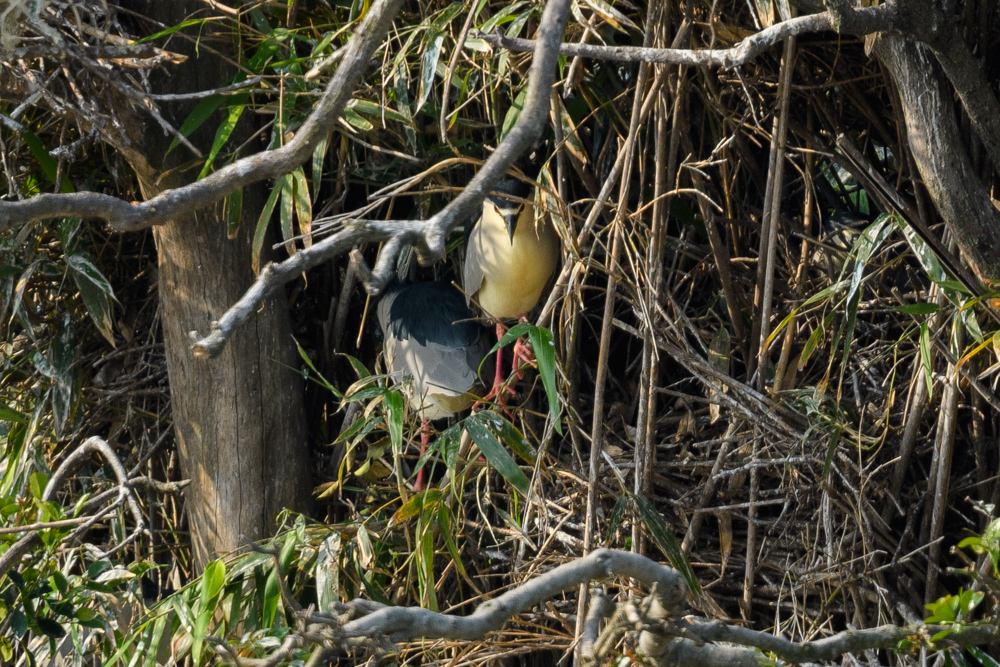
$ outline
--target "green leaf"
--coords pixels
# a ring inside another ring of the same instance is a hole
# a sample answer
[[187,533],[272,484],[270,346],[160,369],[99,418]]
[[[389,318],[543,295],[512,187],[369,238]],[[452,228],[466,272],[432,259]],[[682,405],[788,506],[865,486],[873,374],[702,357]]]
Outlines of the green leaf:
[[385,108],[378,104],[368,100],[358,99],[352,99],[345,105],[345,109],[350,109],[358,113],[381,118],[383,117],[388,120],[410,124],[410,118],[389,108]]
[[524,106],[527,90],[526,85],[518,94],[506,115],[503,124],[501,132],[501,140],[506,136],[515,125]]
[[345,108],[343,114],[344,120],[348,122],[351,125],[365,132],[371,131],[375,128],[373,124],[350,108]]
[[43,618],[36,618],[36,622],[40,631],[51,639],[59,639],[65,636],[66,632],[62,625],[50,618]]
[[939,285],[948,280],[949,276],[942,263],[933,250],[905,220],[900,216],[893,214],[892,218],[895,224],[902,232],[911,249],[929,278]]
[[29,478],[29,489],[33,498],[40,500],[48,482],[48,478],[43,472],[33,472]]
[[696,597],[701,597],[703,593],[697,578],[688,560],[682,551],[680,542],[655,507],[646,499],[629,493],[638,510],[640,518],[650,533],[658,547],[666,555],[672,566],[680,572],[687,582],[692,594]]
[[312,221],[312,204],[308,186],[303,168],[299,167],[291,173],[294,186],[295,209],[299,225],[299,230],[301,234],[305,236],[304,243],[307,246],[311,245],[311,237],[310,237]]
[[202,576],[198,605],[199,612],[194,627],[192,635],[192,659],[195,665],[202,665],[202,652],[204,640],[211,620],[215,614],[218,606],[220,592],[224,584],[226,569],[224,562],[216,559],[207,565]]
[[969,653],[985,667],[1000,667],[1000,662],[994,659],[984,652],[980,647],[974,646],[969,646],[965,648]]
[[277,570],[272,568],[267,577],[264,592],[264,601],[262,611],[262,626],[266,628],[272,628],[273,626],[280,596],[279,586],[277,578]]
[[330,138],[332,133],[328,132],[319,142],[313,152],[311,170],[313,190],[314,193],[319,193],[320,189],[323,170],[323,164]]
[[200,180],[210,173],[215,160],[219,152],[228,141],[235,127],[245,108],[246,102],[249,98],[249,92],[241,91],[231,97],[231,103],[226,117],[216,130],[212,146],[197,180]]
[[501,441],[522,459],[530,464],[534,464],[537,454],[523,434],[509,421],[495,412],[484,411],[479,413],[481,421],[498,435]]
[[240,188],[231,193],[225,198],[224,203],[225,216],[227,221],[227,238],[231,240],[236,239],[242,219],[243,188]]
[[434,507],[440,500],[443,496],[443,492],[439,489],[435,488],[431,488],[424,491],[415,493],[411,498],[398,509],[392,518],[392,523],[395,524],[401,523],[420,514],[426,508]]
[[[35,158],[39,163],[48,180],[54,185],[57,179],[58,161],[50,155],[42,142],[35,134],[30,131],[25,129],[19,133]],[[74,189],[70,183],[68,178],[64,175],[61,190],[62,193],[73,193]]]
[[826,456],[824,462],[824,466],[822,474],[822,479],[826,479],[828,473],[837,447],[842,434],[842,428],[839,424],[835,427],[831,437]]
[[[294,184],[292,174],[287,174],[280,179],[278,185],[281,192],[280,197],[279,218],[282,237],[283,241],[290,241],[294,235],[292,220],[295,201],[294,194]],[[286,248],[290,255],[294,253],[294,246],[287,243]]]
[[25,426],[28,422],[28,415],[9,407],[1,402],[0,404],[0,421],[16,422]]
[[391,443],[394,455],[402,452],[403,436],[402,438],[405,409],[404,398],[400,392],[393,389],[385,390],[385,401],[387,412],[387,417]]
[[[226,98],[222,95],[213,95],[200,100],[184,121],[178,131],[182,136],[187,137],[201,126],[222,105]],[[168,148],[167,155],[180,144],[180,140],[175,137]]]
[[114,297],[113,289],[109,282],[96,266],[83,254],[71,254],[66,256],[66,261],[88,312],[100,332],[113,348],[116,347],[112,328],[111,307],[111,301]]
[[514,19],[510,16],[528,4],[525,0],[521,0],[501,9],[484,23],[479,28],[481,32],[488,33],[493,32],[497,26],[503,23],[507,23]]
[[538,366],[538,370],[541,377],[546,394],[549,407],[549,413],[557,434],[562,435],[561,424],[559,417],[560,408],[558,392],[556,384],[555,349],[553,335],[549,329],[542,327],[531,326],[528,333]]
[[11,627],[16,637],[23,638],[27,630],[27,618],[23,611],[16,609],[11,616]]
[[444,35],[439,32],[429,33],[426,41],[428,45],[421,58],[421,68],[420,89],[415,113],[421,109],[430,95],[434,85],[434,79],[444,40]]
[[149,640],[148,649],[145,655],[144,667],[156,667],[160,644],[163,638],[169,616],[164,614],[158,617],[151,627],[149,635]]
[[[255,273],[259,272],[260,257],[272,213],[273,213],[277,199],[281,191],[281,187],[277,184],[272,190],[259,216],[252,244],[252,268]],[[286,176],[280,180],[285,180]]]
[[930,400],[933,394],[933,379],[931,361],[931,354],[929,336],[929,327],[926,320],[920,323],[920,338],[919,347],[925,382],[927,387],[928,395],[928,400]]
[[340,600],[339,567],[339,560],[341,552],[341,534],[335,531],[323,540],[318,551],[315,574],[318,602],[318,610],[322,613],[335,614],[335,606]]
[[916,315],[928,315],[940,312],[940,307],[935,304],[927,303],[915,303],[894,307],[897,311],[905,314]]
[[206,24],[206,19],[192,19],[180,23],[153,34],[140,39],[135,42],[135,44],[140,44],[147,43],[172,34],[187,27],[198,25]]
[[295,553],[295,550],[299,543],[297,532],[290,532],[287,537],[283,546],[282,550],[279,555],[279,562],[282,572],[288,573]]
[[79,607],[76,611],[76,617],[79,621],[84,622],[88,622],[92,620],[96,617],[96,613],[93,609],[86,607]]
[[489,463],[510,483],[524,495],[528,495],[530,482],[488,427],[484,417],[481,413],[472,415],[465,420],[465,427],[472,440],[479,448]]

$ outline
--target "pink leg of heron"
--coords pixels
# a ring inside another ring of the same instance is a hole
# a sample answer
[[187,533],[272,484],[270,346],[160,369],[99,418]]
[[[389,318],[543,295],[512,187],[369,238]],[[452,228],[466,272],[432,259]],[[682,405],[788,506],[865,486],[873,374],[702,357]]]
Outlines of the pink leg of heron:
[[[421,438],[420,455],[423,456],[429,443],[430,435],[429,420],[423,417],[421,425]],[[425,466],[418,471],[414,486],[414,491],[422,491],[424,488],[424,480]]]
[[[481,399],[478,403],[484,403],[495,399],[501,406],[505,406],[507,395],[514,395],[514,390],[506,386],[503,368],[503,351],[501,347],[496,353],[496,363],[494,383],[489,393]],[[505,335],[507,330],[502,323],[497,322],[496,327],[496,332],[498,341]]]

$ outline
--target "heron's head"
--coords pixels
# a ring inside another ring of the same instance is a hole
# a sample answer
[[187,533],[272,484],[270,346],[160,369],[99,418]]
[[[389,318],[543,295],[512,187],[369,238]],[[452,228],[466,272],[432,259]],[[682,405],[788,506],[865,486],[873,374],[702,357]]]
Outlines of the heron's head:
[[522,200],[527,199],[531,192],[530,185],[515,179],[506,179],[497,185],[484,201],[484,216],[497,216],[501,219],[504,226],[512,243],[519,219],[526,205]]

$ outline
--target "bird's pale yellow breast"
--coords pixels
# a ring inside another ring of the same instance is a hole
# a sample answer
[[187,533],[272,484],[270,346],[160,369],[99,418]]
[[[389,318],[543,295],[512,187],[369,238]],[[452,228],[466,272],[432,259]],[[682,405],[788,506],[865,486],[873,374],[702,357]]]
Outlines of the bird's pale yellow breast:
[[470,240],[477,245],[477,258],[481,265],[483,280],[476,297],[481,307],[491,316],[502,319],[518,317],[529,311],[536,305],[554,270],[559,256],[559,237],[552,225],[543,218],[536,221],[532,207],[528,206],[522,212],[512,240],[508,235],[502,218],[498,215],[485,213]]

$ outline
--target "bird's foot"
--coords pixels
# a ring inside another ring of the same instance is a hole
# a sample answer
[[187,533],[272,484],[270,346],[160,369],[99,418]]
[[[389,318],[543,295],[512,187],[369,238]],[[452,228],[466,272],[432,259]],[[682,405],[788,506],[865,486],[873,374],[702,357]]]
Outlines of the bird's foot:
[[530,346],[520,337],[514,344],[513,353],[513,368],[519,380],[523,378],[523,371],[521,365],[521,361],[531,366],[537,370],[537,361]]
[[473,410],[479,409],[483,406],[493,402],[502,407],[505,411],[509,413],[506,407],[508,398],[516,398],[517,392],[505,382],[502,381],[495,384],[489,393],[484,396],[474,404]]

